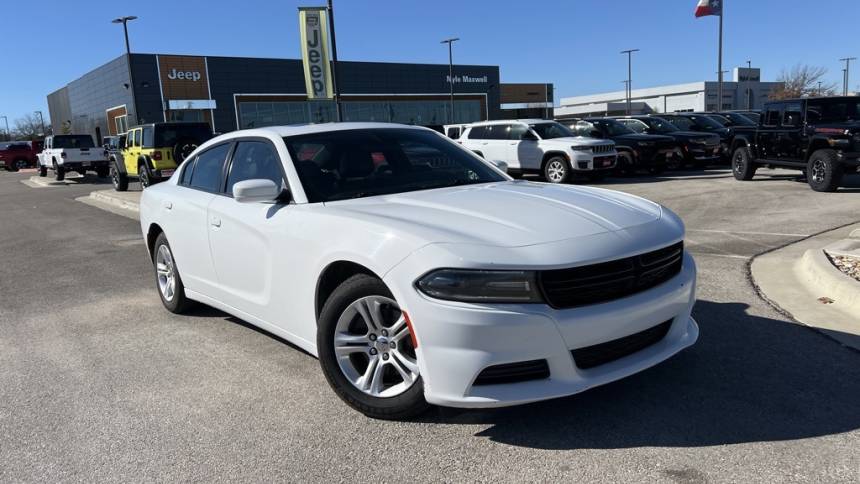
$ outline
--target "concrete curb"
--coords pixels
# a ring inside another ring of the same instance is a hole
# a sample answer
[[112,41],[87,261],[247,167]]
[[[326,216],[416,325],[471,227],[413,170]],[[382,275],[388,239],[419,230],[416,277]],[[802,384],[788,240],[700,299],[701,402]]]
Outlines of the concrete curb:
[[820,249],[811,249],[806,251],[796,265],[795,270],[799,280],[803,283],[810,292],[828,297],[838,303],[839,307],[851,314],[856,314],[860,320],[860,283],[843,273],[830,262],[824,250]]
[[117,196],[111,194],[112,190],[105,190],[101,191],[93,191],[88,197],[95,201],[115,206],[122,209],[140,213],[139,212],[140,206],[138,202]]
[[860,229],[855,229],[849,234],[849,238],[854,239],[860,239]]

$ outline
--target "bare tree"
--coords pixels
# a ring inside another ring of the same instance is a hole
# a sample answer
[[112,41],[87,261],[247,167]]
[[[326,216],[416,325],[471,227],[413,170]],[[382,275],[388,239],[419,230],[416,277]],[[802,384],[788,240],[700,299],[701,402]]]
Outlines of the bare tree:
[[14,135],[17,139],[28,140],[35,140],[47,135],[51,134],[51,126],[46,124],[43,131],[42,120],[35,114],[27,114],[15,120],[15,126],[13,130]]
[[812,66],[804,64],[797,64],[789,70],[784,69],[776,81],[784,83],[784,85],[772,91],[769,97],[774,100],[796,98],[806,96],[830,96],[835,95],[837,87],[835,83],[830,83],[822,81],[823,77],[827,74],[827,68]]

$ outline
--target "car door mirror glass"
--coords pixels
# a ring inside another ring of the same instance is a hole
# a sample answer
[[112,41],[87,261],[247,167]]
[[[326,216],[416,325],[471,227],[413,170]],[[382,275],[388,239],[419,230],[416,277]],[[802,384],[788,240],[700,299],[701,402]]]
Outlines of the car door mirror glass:
[[276,185],[272,180],[266,179],[251,179],[238,182],[233,186],[233,196],[236,201],[242,203],[269,202],[273,202],[277,201],[283,197],[281,188]]

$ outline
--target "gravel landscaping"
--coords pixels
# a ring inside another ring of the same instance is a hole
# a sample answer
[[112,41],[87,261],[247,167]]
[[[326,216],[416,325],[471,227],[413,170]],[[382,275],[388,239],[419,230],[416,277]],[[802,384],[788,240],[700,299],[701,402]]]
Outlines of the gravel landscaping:
[[860,281],[860,258],[848,256],[834,255],[827,253],[828,257],[833,264],[837,268],[847,275],[859,281]]

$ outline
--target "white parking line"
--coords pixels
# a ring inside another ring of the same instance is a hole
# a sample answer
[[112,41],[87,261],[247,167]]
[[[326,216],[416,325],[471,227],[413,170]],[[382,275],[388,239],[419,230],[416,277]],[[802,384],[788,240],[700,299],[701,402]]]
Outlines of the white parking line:
[[799,237],[808,237],[812,234],[783,233],[763,232],[741,231],[712,230],[702,229],[689,229],[688,227],[687,232],[720,233],[731,235],[733,234],[744,235],[757,235],[776,236]]

